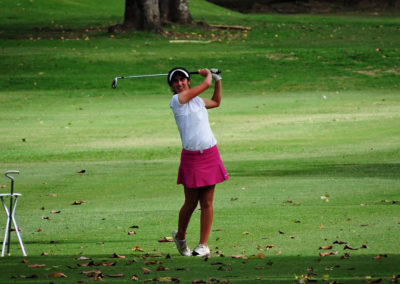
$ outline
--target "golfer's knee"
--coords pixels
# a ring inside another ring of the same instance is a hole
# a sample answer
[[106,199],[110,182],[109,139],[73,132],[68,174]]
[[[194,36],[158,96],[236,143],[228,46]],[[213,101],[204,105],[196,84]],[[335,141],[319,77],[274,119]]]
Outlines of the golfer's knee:
[[200,206],[202,210],[206,210],[213,209],[213,206],[212,201],[206,200],[202,201],[200,201]]
[[198,203],[196,202],[185,202],[182,208],[187,211],[191,211],[193,212],[196,208]]

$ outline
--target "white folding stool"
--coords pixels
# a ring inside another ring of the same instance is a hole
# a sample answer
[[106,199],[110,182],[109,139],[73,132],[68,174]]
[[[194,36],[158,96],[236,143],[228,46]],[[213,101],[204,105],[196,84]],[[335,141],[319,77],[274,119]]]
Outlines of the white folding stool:
[[[27,256],[24,246],[15,217],[15,212],[17,204],[18,198],[23,194],[13,192],[14,182],[14,177],[9,174],[19,174],[19,171],[12,170],[5,173],[6,177],[11,178],[11,193],[1,193],[0,198],[3,206],[6,212],[7,218],[5,229],[5,233],[4,235],[2,248],[1,257],[4,257],[5,253],[6,245],[7,243],[7,255],[10,256],[11,233],[11,221],[14,225],[15,230],[22,250],[23,256]],[[9,197],[10,204],[8,209],[6,204],[4,198]]]

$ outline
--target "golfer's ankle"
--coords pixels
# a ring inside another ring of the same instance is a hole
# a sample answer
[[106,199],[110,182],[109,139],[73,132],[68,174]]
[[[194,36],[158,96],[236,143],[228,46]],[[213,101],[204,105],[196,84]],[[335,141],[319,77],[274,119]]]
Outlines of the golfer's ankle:
[[179,231],[176,235],[176,239],[181,240],[185,240],[185,235],[184,234],[180,234]]

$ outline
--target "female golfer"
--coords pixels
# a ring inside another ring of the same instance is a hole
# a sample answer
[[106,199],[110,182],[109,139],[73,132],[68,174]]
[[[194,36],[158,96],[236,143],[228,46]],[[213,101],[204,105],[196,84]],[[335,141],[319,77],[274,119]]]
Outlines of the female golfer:
[[[185,201],[179,213],[178,230],[173,232],[173,238],[181,255],[209,256],[210,252],[207,243],[211,229],[213,217],[213,199],[215,184],[223,182],[228,176],[219,154],[215,138],[209,124],[207,109],[218,107],[221,101],[222,91],[221,75],[213,74],[207,69],[199,70],[199,74],[205,77],[202,83],[190,89],[190,74],[183,68],[173,68],[168,75],[168,82],[174,94],[170,103],[180,134],[183,148],[181,154],[181,159],[178,173],[177,184],[182,184],[184,187]],[[196,208],[199,202],[201,208],[200,227],[200,240],[192,253],[188,247],[185,236],[192,214]],[[215,83],[212,99],[203,99],[197,96],[210,87],[213,78]]]

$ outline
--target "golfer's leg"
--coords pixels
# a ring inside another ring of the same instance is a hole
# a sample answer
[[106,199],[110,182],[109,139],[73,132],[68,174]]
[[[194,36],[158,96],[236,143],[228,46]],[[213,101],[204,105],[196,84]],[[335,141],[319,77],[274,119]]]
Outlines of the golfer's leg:
[[213,200],[215,184],[211,186],[208,186],[201,189],[200,196],[201,213],[200,226],[200,244],[208,245],[207,244],[207,243],[211,229],[213,218]]
[[199,190],[196,188],[186,188],[185,186],[184,190],[185,194],[185,201],[183,205],[180,210],[179,216],[178,227],[178,232],[176,236],[178,240],[183,240],[185,239],[186,231],[192,215],[192,214],[197,207],[199,195],[198,197]]

